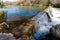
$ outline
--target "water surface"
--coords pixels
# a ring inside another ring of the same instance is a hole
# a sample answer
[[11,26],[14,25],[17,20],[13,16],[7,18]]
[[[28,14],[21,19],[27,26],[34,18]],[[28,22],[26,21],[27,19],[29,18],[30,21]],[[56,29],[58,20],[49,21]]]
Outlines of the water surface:
[[35,16],[40,12],[39,7],[29,6],[11,6],[10,8],[9,6],[6,16],[7,14],[7,19],[10,20],[11,19],[15,19],[19,20],[21,18],[26,18],[24,17],[29,18],[31,18]]

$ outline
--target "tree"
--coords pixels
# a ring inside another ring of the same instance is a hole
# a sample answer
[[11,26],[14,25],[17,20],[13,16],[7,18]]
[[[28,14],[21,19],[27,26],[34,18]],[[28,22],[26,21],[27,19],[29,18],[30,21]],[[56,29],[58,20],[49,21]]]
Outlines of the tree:
[[0,0],[0,8],[3,8],[4,4],[2,3],[4,2]]

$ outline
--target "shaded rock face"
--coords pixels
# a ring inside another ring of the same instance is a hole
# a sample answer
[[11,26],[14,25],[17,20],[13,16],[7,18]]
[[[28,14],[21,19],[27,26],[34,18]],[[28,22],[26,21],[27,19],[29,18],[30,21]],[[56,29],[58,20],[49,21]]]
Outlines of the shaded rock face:
[[60,24],[57,24],[59,25],[55,25],[53,28],[52,27],[50,31],[53,36],[54,38],[55,36],[55,38],[60,40]]

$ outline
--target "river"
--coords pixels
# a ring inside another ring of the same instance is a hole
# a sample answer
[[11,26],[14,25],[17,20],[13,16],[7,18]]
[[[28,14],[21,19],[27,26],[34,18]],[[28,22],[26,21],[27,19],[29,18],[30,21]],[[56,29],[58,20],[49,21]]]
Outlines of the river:
[[15,19],[19,20],[19,19],[27,17],[25,18],[31,18],[37,15],[40,11],[39,7],[35,6],[10,6],[12,7],[8,7],[7,10],[5,9],[5,10],[3,8],[4,12],[6,10],[6,16],[6,17],[8,21],[10,20],[11,22],[11,19],[15,20]]

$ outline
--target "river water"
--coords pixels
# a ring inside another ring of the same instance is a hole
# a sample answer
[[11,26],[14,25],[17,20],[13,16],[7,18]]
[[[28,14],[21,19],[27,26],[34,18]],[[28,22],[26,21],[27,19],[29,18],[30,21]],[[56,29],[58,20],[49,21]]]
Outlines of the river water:
[[4,12],[6,10],[6,16],[7,20],[9,21],[10,20],[11,22],[11,18],[12,19],[16,20],[15,19],[19,20],[19,19],[27,17],[25,18],[31,18],[37,15],[40,11],[39,7],[31,6],[10,6],[12,7],[8,7],[7,10],[5,9],[5,10],[3,8]]

